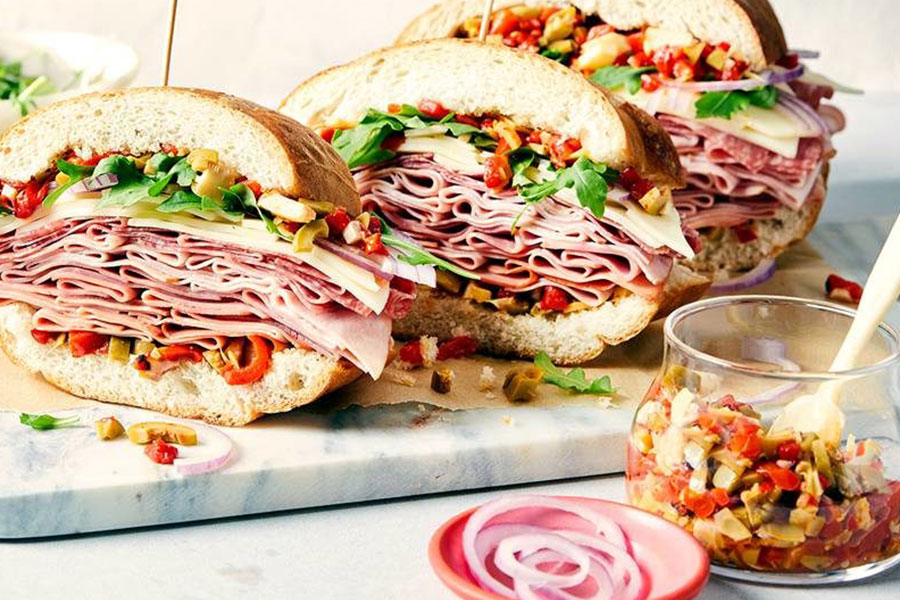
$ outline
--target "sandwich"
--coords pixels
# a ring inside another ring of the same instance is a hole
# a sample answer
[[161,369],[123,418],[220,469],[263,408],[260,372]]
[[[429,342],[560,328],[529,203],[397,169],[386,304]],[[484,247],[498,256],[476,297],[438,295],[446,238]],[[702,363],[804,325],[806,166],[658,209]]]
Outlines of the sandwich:
[[[315,133],[279,113],[233,97],[205,90],[149,88],[85,95],[34,112],[0,136],[0,345],[14,363],[77,396],[140,407],[223,425],[242,425],[264,414],[285,411],[310,402],[366,373],[376,378],[385,366],[391,347],[391,321],[410,309],[417,282],[434,281],[434,269],[427,264],[411,265],[381,239],[380,223],[362,210],[354,181],[342,158]],[[428,263],[428,254],[419,252],[418,263]]]
[[[495,2],[487,42],[533,51],[567,66],[654,115],[672,137],[687,174],[687,187],[675,193],[675,203],[685,222],[702,233],[703,248],[689,263],[702,272],[749,270],[805,237],[814,225],[825,198],[829,159],[834,155],[830,135],[845,126],[840,110],[820,103],[835,92],[831,83],[805,68],[798,53],[789,51],[778,19],[767,0],[673,0],[665,2],[639,2],[635,0],[581,0],[529,3],[507,0]],[[477,37],[484,3],[479,0],[449,0],[433,7],[406,26],[397,43],[440,37]]]
[[474,338],[481,352],[530,358],[543,351],[557,363],[580,363],[598,356],[607,345],[620,343],[640,333],[655,316],[702,294],[709,282],[674,263],[694,256],[698,241],[694,232],[683,225],[672,203],[671,189],[684,183],[677,154],[667,135],[653,119],[633,106],[615,101],[571,70],[531,53],[459,40],[437,40],[378,51],[351,63],[318,74],[295,89],[279,109],[311,127],[331,143],[352,170],[364,208],[380,215],[391,234],[412,241],[456,268],[438,270],[436,289],[421,289],[408,316],[394,322],[394,333],[401,337],[434,336],[442,340],[464,335]]

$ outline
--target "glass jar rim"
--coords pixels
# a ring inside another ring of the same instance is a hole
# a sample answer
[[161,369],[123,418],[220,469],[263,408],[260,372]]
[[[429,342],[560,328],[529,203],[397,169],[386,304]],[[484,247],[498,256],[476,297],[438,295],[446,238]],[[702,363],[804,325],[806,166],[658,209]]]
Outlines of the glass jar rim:
[[804,370],[796,372],[764,370],[707,353],[694,347],[679,337],[674,331],[678,323],[691,316],[709,309],[736,304],[789,304],[805,306],[814,310],[839,314],[853,319],[857,311],[851,308],[824,301],[790,296],[745,294],[741,295],[722,296],[704,299],[680,307],[667,316],[664,326],[664,336],[667,344],[671,344],[687,355],[692,355],[717,366],[759,377],[781,380],[793,380],[802,379],[822,381],[860,377],[872,374],[887,368],[900,361],[900,335],[894,327],[885,321],[880,322],[876,331],[886,334],[893,346],[891,353],[876,363],[839,371],[816,371]]

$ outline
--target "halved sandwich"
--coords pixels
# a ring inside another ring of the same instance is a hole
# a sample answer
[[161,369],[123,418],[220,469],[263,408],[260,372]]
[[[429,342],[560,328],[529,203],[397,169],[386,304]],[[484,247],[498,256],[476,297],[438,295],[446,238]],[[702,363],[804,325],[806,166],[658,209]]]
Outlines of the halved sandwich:
[[0,138],[0,344],[14,362],[79,396],[141,407],[225,425],[243,425],[259,416],[303,405],[365,373],[377,378],[389,357],[391,319],[403,315],[411,305],[416,282],[435,278],[432,267],[408,265],[381,242],[380,224],[363,211],[351,173],[335,151],[311,131],[279,113],[233,97],[200,89],[148,88],[83,96],[34,112]]
[[[672,137],[687,174],[687,187],[675,193],[675,202],[685,222],[701,232],[704,247],[689,264],[704,272],[747,270],[804,238],[814,225],[825,198],[829,159],[834,155],[830,135],[844,127],[843,115],[834,107],[820,104],[835,92],[829,81],[805,71],[798,54],[789,52],[778,20],[767,0],[672,0],[664,2],[639,2],[635,0],[573,0],[569,2],[528,2],[504,0],[495,2],[487,42],[529,50],[562,63],[654,115]],[[484,3],[479,0],[449,0],[431,8],[406,27],[397,43],[441,37],[476,38]]]
[[393,326],[401,337],[469,335],[487,353],[531,357],[543,351],[558,363],[580,363],[641,332],[656,315],[700,295],[709,283],[674,263],[695,256],[697,237],[679,219],[670,191],[684,180],[672,142],[652,118],[630,105],[614,101],[574,72],[534,54],[459,40],[439,40],[379,51],[349,64],[323,72],[298,87],[280,106],[283,112],[314,128],[338,150],[353,172],[364,207],[381,215],[391,235],[404,237],[452,264],[456,272],[439,270],[437,290],[421,290],[410,313]]

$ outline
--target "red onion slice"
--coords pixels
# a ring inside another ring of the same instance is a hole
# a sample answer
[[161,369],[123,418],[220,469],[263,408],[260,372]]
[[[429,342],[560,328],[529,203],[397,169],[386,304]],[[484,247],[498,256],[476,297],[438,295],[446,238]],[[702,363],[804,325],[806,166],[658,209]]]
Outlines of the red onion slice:
[[796,55],[799,59],[814,59],[819,58],[820,52],[815,50],[801,49],[790,49],[787,54],[792,54]]
[[[644,598],[648,591],[648,584],[632,554],[629,542],[621,528],[611,519],[578,503],[545,496],[525,495],[499,499],[484,505],[470,515],[463,532],[463,552],[470,571],[481,587],[507,598],[527,600],[597,600],[606,599],[637,600]],[[533,511],[564,512],[578,517],[590,532],[567,529],[554,529],[523,522],[506,522],[491,524],[494,519],[525,508],[530,516],[537,517]],[[511,585],[495,577],[487,567],[493,552],[493,568],[510,579]]]
[[[69,193],[83,193],[100,191],[115,186],[118,182],[118,178],[116,175],[107,173],[108,174],[102,174],[96,177],[86,178],[72,185],[67,191]],[[52,182],[48,188],[51,192],[60,186],[55,182]]]
[[715,282],[710,288],[710,292],[720,294],[741,291],[761,284],[769,280],[774,274],[776,270],[776,264],[773,258],[768,258],[763,260],[755,267],[749,271],[733,278]]
[[411,265],[398,257],[399,253],[393,249],[389,249],[389,256],[364,256],[354,249],[326,239],[317,239],[316,244],[369,272],[388,281],[397,277],[432,287],[436,287],[436,278],[435,267],[428,265]]
[[[214,471],[224,466],[233,455],[234,445],[230,437],[223,432],[216,428],[191,422],[186,425],[198,430],[198,445],[193,447],[187,447],[180,449],[179,456],[173,463],[178,473],[185,475],[195,475]],[[195,453],[201,455],[195,457]]]

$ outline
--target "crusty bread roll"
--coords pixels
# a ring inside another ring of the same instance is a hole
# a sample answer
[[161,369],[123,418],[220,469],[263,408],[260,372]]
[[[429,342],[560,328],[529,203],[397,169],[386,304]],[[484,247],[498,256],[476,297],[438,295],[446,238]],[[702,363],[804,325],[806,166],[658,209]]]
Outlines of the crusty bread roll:
[[67,347],[39,344],[31,336],[33,310],[23,303],[0,306],[0,345],[12,362],[68,392],[80,397],[150,409],[177,417],[201,419],[210,423],[226,426],[244,425],[265,414],[283,412],[311,402],[323,395],[349,383],[359,376],[360,372],[345,360],[295,348],[273,353],[271,370],[259,381],[248,385],[231,386],[204,361],[196,364],[184,362],[157,381],[144,378],[133,366],[110,361],[106,355],[90,355],[74,359]]
[[313,128],[340,121],[358,122],[368,108],[386,110],[391,103],[417,104],[423,98],[435,100],[452,110],[467,114],[504,114],[521,126],[552,131],[580,140],[588,156],[617,168],[634,167],[645,177],[660,185],[681,186],[684,180],[677,153],[667,134],[654,120],[631,105],[615,99],[562,65],[527,52],[458,39],[445,39],[383,49],[343,66],[326,70],[298,86],[281,104],[282,112]]
[[462,331],[477,340],[480,351],[494,355],[532,357],[544,350],[555,364],[572,365],[586,362],[598,356],[610,345],[617,345],[639,334],[653,320],[684,304],[700,298],[710,284],[709,280],[677,265],[667,281],[663,298],[653,301],[624,291],[596,308],[546,317],[527,314],[513,315],[482,306],[465,299],[420,287],[413,309],[405,318],[395,321],[393,331],[396,336],[406,338],[429,335],[447,340]]
[[217,150],[221,160],[245,176],[260,183],[263,189],[277,191],[288,196],[328,202],[344,207],[353,215],[360,213],[359,199],[351,174],[337,153],[310,130],[274,111],[235,97],[206,90],[175,88],[134,88],[124,90],[84,95],[50,105],[27,116],[0,136],[0,181],[25,182],[50,168],[61,154],[71,149],[84,156],[125,151],[136,154],[159,151],[162,143],[182,148],[208,148]]
[[[658,185],[681,186],[684,177],[672,142],[655,119],[631,105],[612,98],[576,73],[555,62],[527,52],[458,39],[428,41],[378,51],[349,64],[324,71],[297,87],[283,102],[280,110],[312,127],[359,120],[368,108],[386,110],[389,104],[404,103],[415,105],[424,98],[434,100],[451,110],[465,114],[497,114],[510,117],[520,126],[553,131],[580,140],[589,157],[620,169],[631,166]],[[459,326],[478,341],[480,351],[502,355],[533,356],[542,349],[556,362],[567,364],[583,362],[599,355],[607,345],[615,345],[640,333],[653,318],[703,295],[710,280],[676,267],[661,296],[652,300],[623,291],[599,307],[554,317],[510,314],[489,309],[458,297],[422,290],[409,315],[394,324],[394,333],[402,337],[435,335],[442,339],[450,338]]]
[[[728,41],[737,56],[748,62],[756,69],[779,60],[787,51],[784,33],[768,0],[571,0],[571,4],[587,15],[597,14],[606,22],[619,29],[633,29],[648,25],[672,30],[689,32],[698,39],[710,43]],[[453,37],[464,20],[482,15],[484,0],[446,0],[433,6],[409,23],[398,37],[396,43],[405,44],[426,39]],[[494,10],[525,4],[556,4],[558,2],[526,0],[496,0]]]
[[[286,195],[331,202],[357,215],[361,205],[350,171],[331,147],[308,129],[281,114],[240,99],[211,91],[169,88],[147,88],[86,95],[55,104],[29,115],[0,137],[0,180],[23,183],[46,171],[58,157],[72,148],[85,157],[112,151],[136,154],[159,151],[161,143],[183,148],[209,148],[218,151],[220,160],[268,190],[276,190]],[[266,413],[282,412],[308,403],[360,376],[360,371],[343,359],[295,348],[273,353],[271,370],[259,382],[232,387],[205,361],[196,364],[184,363],[155,381],[141,377],[135,367],[114,362],[103,356],[72,357],[67,349],[38,344],[31,337],[33,310],[23,303],[0,305],[0,345],[11,360],[66,391],[82,397],[151,409],[186,418],[199,418],[219,425],[242,425]]]

